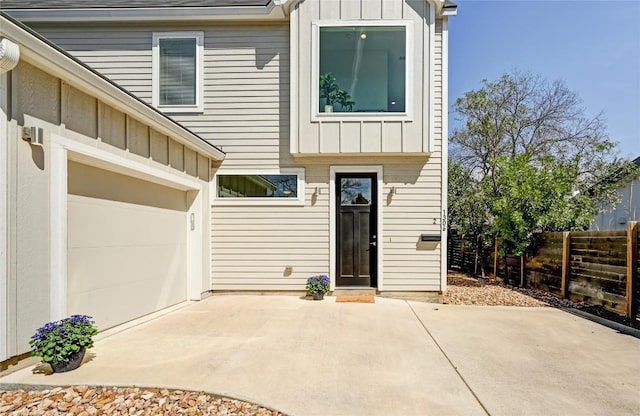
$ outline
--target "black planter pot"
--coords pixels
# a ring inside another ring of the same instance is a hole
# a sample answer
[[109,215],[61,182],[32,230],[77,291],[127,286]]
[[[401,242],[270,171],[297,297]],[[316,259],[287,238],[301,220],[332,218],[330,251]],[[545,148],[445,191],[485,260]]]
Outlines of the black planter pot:
[[322,293],[314,293],[312,294],[313,300],[322,300],[324,296],[324,294]]
[[51,364],[54,373],[59,373],[71,371],[78,368],[80,366],[85,355],[86,349],[82,347],[82,349],[75,353],[71,354],[69,361],[65,362],[60,362],[56,364]]

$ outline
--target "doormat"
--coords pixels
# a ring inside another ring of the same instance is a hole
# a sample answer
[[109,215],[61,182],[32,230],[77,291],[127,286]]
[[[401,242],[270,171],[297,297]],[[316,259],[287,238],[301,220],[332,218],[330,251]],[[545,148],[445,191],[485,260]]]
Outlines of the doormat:
[[375,300],[374,296],[370,295],[369,296],[365,295],[340,295],[336,297],[336,302],[340,302],[361,303],[375,303]]

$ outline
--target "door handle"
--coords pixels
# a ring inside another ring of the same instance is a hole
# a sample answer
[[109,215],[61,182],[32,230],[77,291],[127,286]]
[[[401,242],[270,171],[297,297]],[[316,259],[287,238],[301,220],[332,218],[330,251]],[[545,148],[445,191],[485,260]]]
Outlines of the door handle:
[[374,241],[369,243],[370,245],[375,247],[376,245],[377,247],[377,243],[378,242]]

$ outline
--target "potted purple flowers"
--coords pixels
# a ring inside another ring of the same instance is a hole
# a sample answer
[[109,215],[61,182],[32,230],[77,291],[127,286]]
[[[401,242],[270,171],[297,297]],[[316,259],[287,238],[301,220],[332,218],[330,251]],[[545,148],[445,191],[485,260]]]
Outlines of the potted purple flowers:
[[316,275],[308,278],[306,288],[308,292],[313,298],[315,300],[322,300],[325,293],[329,292],[330,281],[328,275]]
[[98,332],[90,316],[82,315],[74,315],[59,321],[50,322],[38,329],[29,342],[32,348],[32,355],[42,357],[42,361],[50,364],[54,372],[63,372],[70,371],[79,367],[83,359],[87,348],[93,347],[93,336]]

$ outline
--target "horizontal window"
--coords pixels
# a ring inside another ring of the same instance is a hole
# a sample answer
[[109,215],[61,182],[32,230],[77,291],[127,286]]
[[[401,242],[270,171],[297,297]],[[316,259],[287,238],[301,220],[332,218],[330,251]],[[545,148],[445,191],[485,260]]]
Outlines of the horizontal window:
[[298,180],[297,175],[291,174],[280,174],[276,175],[217,175],[217,198],[298,198]]
[[212,203],[219,205],[225,205],[244,206],[248,205],[259,206],[264,205],[301,206],[305,205],[305,174],[304,168],[292,167],[287,167],[263,172],[249,171],[215,174],[215,190]]
[[318,93],[318,113],[405,113],[407,108],[407,30],[405,25],[392,26],[382,25],[378,26],[319,26]]

